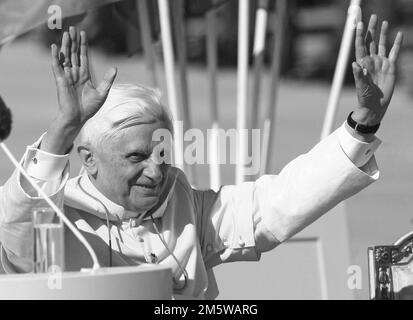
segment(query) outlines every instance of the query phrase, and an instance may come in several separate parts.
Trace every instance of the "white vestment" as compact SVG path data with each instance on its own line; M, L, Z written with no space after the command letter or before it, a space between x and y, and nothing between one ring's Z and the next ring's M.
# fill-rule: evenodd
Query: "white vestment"
M112 265L117 266L147 263L158 263L171 267L179 289L184 283L184 271L188 276L187 286L181 291L176 289L175 293L196 298L216 298L218 291L212 269L215 265L225 262L252 260L259 260L262 253L291 237L342 201L358 192L376 180L379 174L373 153L380 143L377 138L371 143L364 143L352 138L343 126L306 153L290 162L278 175L265 175L253 182L224 186L217 192L211 190L203 191L193 189L182 172L172 167L168 173L168 193L157 210L149 217L135 216L102 195L85 174L69 180L68 156L57 156L54 160L37 148L40 141L29 147L21 163L29 172L48 192L56 203L63 207L65 213L92 245L102 266L109 266L109 231L112 242ZM0 190L0 241L2 245L1 262L7 272L31 272L33 242L31 216L31 208L45 206L44 201L28 187L18 173L14 172L12 176ZM65 254L66 270L78 270L83 267L91 267L92 261L85 249L69 230L65 230ZM110 231L107 226L106 213L110 222Z

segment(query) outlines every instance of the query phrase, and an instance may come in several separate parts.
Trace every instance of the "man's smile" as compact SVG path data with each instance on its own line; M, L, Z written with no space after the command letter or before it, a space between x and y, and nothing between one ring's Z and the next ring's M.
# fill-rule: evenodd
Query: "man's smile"
M134 184L134 188L135 186L139 191L139 192L149 196L156 196L158 193L159 188L159 184L154 185L142 184Z

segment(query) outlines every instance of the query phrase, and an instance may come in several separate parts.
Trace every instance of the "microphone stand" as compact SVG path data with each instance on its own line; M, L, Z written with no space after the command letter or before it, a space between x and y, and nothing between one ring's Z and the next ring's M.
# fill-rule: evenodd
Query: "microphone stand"
M97 258L96 254L91 246L84 237L70 221L64 214L60 209L26 172L10 151L6 145L3 141L7 138L10 132L11 128L11 114L10 110L6 107L3 101L0 97L0 146L3 150L7 156L16 168L26 179L30 184L46 202L56 213L73 233L76 237L84 246L87 250L91 257L93 262L92 272L100 268L100 265Z

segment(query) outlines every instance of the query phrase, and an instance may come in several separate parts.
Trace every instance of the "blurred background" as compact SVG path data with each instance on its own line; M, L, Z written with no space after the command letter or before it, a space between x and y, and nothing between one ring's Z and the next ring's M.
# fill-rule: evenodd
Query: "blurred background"
M49 50L51 43L59 43L63 32L71 24L87 31L91 49L91 62L95 79L100 79L106 69L112 66L119 67L117 83L130 82L151 85L149 72L145 64L136 0L126 0L95 7L84 13L65 18L62 30L50 30L45 21L22 33L16 40L0 47L0 93L13 112L14 126L7 143L15 154L21 156L27 145L33 143L46 129L56 114L57 103L52 73L50 67ZM398 30L403 30L405 38L399 64L399 80L390 109L378 134L383 143L376 155L382 176L378 182L346 202L346 220L348 233L350 264L360 266L363 272L362 288L353 290L352 296L357 299L368 299L367 246L389 244L413 229L413 149L412 145L413 97L413 0L367 0L362 2L363 18L366 23L371 13L377 13L380 22L385 19L390 22L389 45ZM296 156L309 150L319 139L329 92L347 13L349 1L335 0L288 0L286 32L282 46L281 80L278 87L276 129L272 141L276 150L271 160L271 170L275 173ZM208 101L208 84L206 64L206 14L213 4L204 0L184 0L183 13L188 66L188 87L192 126L204 130L211 127L211 117ZM224 128L234 128L236 121L236 88L238 0L224 0L215 2L217 10L218 64L218 100L220 125ZM261 103L269 100L270 67L275 38L276 13L274 1L270 1L264 58L265 64L261 92ZM152 35L154 42L159 86L166 96L157 1L148 1ZM350 62L348 68L338 114L336 127L342 124L356 103ZM209 182L207 165L196 165L197 187L207 189ZM4 155L0 153L0 184L4 183L12 173L12 167ZM250 31L251 63L255 13L258 1L251 0ZM224 165L222 171L224 184L234 183L234 166ZM71 171L73 176L80 170L76 155L72 155ZM5 1L0 1L0 17L10 14ZM7 34L9 26L0 20L1 33ZM308 272L299 268L297 272Z
M282 49L283 55L282 73L284 77L295 79L318 79L330 81L335 65L348 7L348 1L336 0L288 0L288 12L286 34ZM120 55L129 57L142 55L143 47L137 12L136 0L126 0L98 7L85 13L64 19L63 30L50 30L45 23L21 36L21 39L35 39L47 49L52 42L58 43L65 28L74 24L87 31L91 45L101 52L110 55ZM398 29L405 31L404 55L406 66L402 70L402 80L412 83L412 63L408 58L412 49L413 15L413 1L409 0L369 0L363 2L363 17L369 17L371 13L376 13L381 19L390 21L393 33ZM211 0L184 0L183 5L186 33L185 41L188 61L194 65L206 65L206 14L213 6ZM216 28L218 39L219 66L231 68L236 66L237 56L238 14L238 0L217 0L214 7L218 8ZM269 1L269 18L266 36L265 61L269 64L275 39L274 28L276 22L275 1ZM157 58L161 59L161 51L160 30L157 5L157 1L148 1L153 38L157 47ZM258 0L250 0L250 48L253 42L255 11L258 5ZM347 84L352 81L351 71L348 67Z

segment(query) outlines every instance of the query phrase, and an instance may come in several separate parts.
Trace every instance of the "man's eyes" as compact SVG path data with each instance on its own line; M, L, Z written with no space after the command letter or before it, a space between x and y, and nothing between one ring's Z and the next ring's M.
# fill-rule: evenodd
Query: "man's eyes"
M139 162L143 161L147 159L151 156L151 154L139 153L135 152L127 155L127 159L133 162ZM159 155L162 159L165 155L165 152L166 151L162 150L159 153Z
M140 162L145 160L150 157L149 156L149 155L137 153L133 153L129 155L128 154L128 159L131 161L136 162Z

